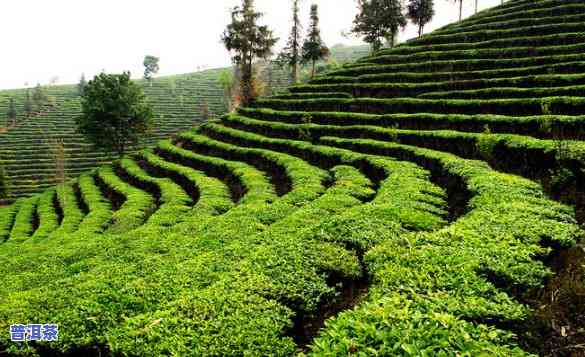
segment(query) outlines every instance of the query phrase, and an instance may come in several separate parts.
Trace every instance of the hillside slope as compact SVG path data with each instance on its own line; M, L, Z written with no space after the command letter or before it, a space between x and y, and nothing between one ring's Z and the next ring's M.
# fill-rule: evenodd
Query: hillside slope
M0 289L0 330L8 330L10 324L37 322L59 323L59 341L19 345L0 333L0 344L11 354L137 355L270 356L310 355L321 356L522 356L534 355L580 356L585 342L583 251L573 248L583 237L585 95L582 89L585 37L585 4L575 0L515 0L390 50L385 50L282 94L256 101L253 105L160 142L154 147L82 175L78 179L0 209Z
M71 85L45 87L46 94L55 99L55 108L47 107L40 113L26 120L23 108L25 90L10 90L0 91L0 163L4 163L10 182L11 200L38 192L59 182L56 156L61 155L65 165L64 170L67 177L72 178L101 164L111 162L112 156L95 149L80 135L76 133L74 118L81 113L77 88ZM149 146L178 132L187 130L202 122L202 107L207 105L212 115L216 117L226 112L223 90L218 80L218 75L224 69L213 69L195 73L157 78L151 87L143 81L139 81L143 86L146 94L153 106L155 114L155 123L152 135L144 140L140 147ZM286 70L274 65L267 67L262 65L261 76L268 89L274 92L282 91L289 83ZM332 59L339 63L343 63L355 60L368 52L367 46L347 46L339 45L332 48ZM7 114L10 98L14 98L18 111L18 125L13 127L8 123ZM64 156L58 152L60 142L64 144Z

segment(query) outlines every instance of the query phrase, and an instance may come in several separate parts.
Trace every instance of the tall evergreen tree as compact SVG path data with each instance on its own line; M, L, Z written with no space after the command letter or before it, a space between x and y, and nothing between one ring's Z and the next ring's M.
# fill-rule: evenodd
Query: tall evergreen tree
M8 106L7 117L11 123L11 125L14 125L16 123L17 117L17 112L15 103L14 98L10 98L9 107Z
M423 33L424 27L427 23L431 21L435 13L434 8L434 0L410 0L407 10L407 15L415 25L418 25L418 32L419 38Z
M353 33L363 36L364 41L371 44L373 52L379 51L383 44L383 40L386 39L392 48L394 45L394 41L400 29L404 28L407 23L406 18L403 14L401 0L358 0L359 12L354 20L352 30Z
M37 83L37 84L33 91L33 95L32 97L34 104L36 107L37 111L40 111L45 104L47 103L48 97L39 83Z
M85 77L84 73L82 73L80 80L77 86L78 95L81 96L83 96L85 92L85 88L87 85L87 81Z
M277 63L282 66L290 66L291 70L291 82L295 85L298 81L298 76L299 64L301 61L301 34L302 28L299 17L299 0L293 0L293 15L291 32L286 45L280 53L277 59Z
M257 95L254 92L253 63L256 58L267 58L271 53L272 48L278 39L273 36L273 32L265 25L258 25L258 21L264 14L255 11L253 0L243 0L242 6L236 6L231 11L231 22L227 27L221 37L224 44L228 51L232 52L232 59L233 63L239 66L241 71L240 90L240 103L244 105L248 104Z
M310 23L307 37L303 43L302 54L302 59L303 63L312 63L311 79L315 74L315 66L316 62L329 56L330 51L321 38L319 26L318 5L314 4L311 6Z
M31 116L33 112L34 108L33 107L33 103L30 95L30 91L28 88L25 93L24 110L26 114L27 118Z

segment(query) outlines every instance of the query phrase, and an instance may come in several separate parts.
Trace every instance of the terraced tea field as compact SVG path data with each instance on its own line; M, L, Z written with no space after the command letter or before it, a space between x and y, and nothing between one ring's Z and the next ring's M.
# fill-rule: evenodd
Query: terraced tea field
M81 175L78 179L0 209L0 331L7 331L12 323L59 323L59 341L26 345L11 342L5 332L0 333L0 347L9 354L166 356L293 356L526 356L531 355L582 356L585 341L583 251L575 246L582 240L585 154L584 133L585 4L575 0L515 0L390 50L386 50L271 97L163 141L150 148Z
M69 85L46 87L46 94L55 99L55 108L46 107L40 114L26 120L23 108L25 90L14 90L0 91L0 163L4 164L10 183L11 200L38 192L59 182L59 176L56 169L56 150L62 142L64 146L64 170L67 177L74 178L80 174L102 164L111 162L113 157L92 147L82 136L76 133L74 118L80 114L80 105L77 87ZM224 69L213 69L195 73L157 78L151 86L141 80L146 94L153 106L155 114L155 123L152 134L137 149L147 146L151 146L159 140L167 138L178 132L187 130L202 122L202 108L206 103L212 116L218 116L226 112L223 90L217 76ZM282 91L289 83L286 71L275 65L269 67L263 66L261 76L269 91L275 92ZM369 50L364 46L336 46L332 51L332 58L341 64L359 58ZM1 129L10 126L7 115L10 98L14 98L18 111L18 125L5 132Z

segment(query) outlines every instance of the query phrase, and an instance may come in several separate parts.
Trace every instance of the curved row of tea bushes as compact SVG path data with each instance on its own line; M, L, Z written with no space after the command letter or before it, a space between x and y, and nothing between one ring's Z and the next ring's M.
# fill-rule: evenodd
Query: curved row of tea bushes
M150 194L129 184L116 175L114 168L110 165L99 167L96 174L96 178L102 181L108 191L112 191L117 195L123 197L123 202L119 204L119 209L115 210L112 215L112 224L108 229L109 232L121 233L139 227L155 211L156 207L155 198Z
M252 107L288 111L314 111L351 112L375 114L398 113L432 113L455 114L469 114L467 113L523 116L546 115L580 115L585 112L585 97L571 97L551 96L553 97L518 99L486 99L482 100L448 99L429 99L407 98L380 99L376 98L330 99L281 100L277 99L261 99L253 103Z
M56 187L56 196L54 201L56 206L60 209L62 215L60 225L55 231L51 233L51 236L56 236L75 232L84 218L86 213L79 205L78 199L76 191L79 187L77 182L67 182L69 183L62 184Z
M62 217L59 217L57 211L57 207L55 207L56 191L54 188L46 191L39 195L39 199L35 214L38 216L39 223L38 227L31 238L34 239L41 239L46 238L57 229L61 222Z
M474 114L475 115L427 113L404 114L400 113L379 115L358 113L336 112L279 111L270 109L250 108L239 108L238 113L245 117L271 122L277 122L293 124L311 124L344 126L369 125L399 129L424 130L452 130L464 132L485 132L514 134L547 139L555 138L559 139L578 140L585 139L584 133L585 117L581 116L564 116L546 115L517 117L513 116L490 115Z
M140 188L154 196L156 201L157 209L148 219L148 223L164 226L171 226L178 223L182 218L192 207L194 203L183 189L169 178L160 178L152 177L141 168L137 162L129 158L124 158L116 163L116 167L120 168L131 183L135 186ZM137 159L140 159L138 155Z

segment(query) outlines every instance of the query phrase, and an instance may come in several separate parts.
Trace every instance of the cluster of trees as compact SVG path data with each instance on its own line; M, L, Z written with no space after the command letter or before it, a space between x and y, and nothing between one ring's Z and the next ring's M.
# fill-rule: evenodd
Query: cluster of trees
M239 100L240 104L246 105L256 97L258 93L255 83L254 60L261 58L266 58L272 54L272 48L278 40L267 26L257 24L263 15L255 10L253 0L243 0L242 5L234 7L231 11L231 20L221 37L222 41L232 56L232 61L237 67L238 77L240 85L239 92ZM319 26L318 5L312 5L309 28L306 38L302 41L302 29L299 16L299 0L293 0L293 17L291 33L285 47L278 57L278 62L291 67L291 81L294 83L298 81L299 71L299 64L312 63L312 74L315 75L315 62L328 56L329 50L321 38Z
M364 41L371 45L373 51L378 51L386 41L391 48L395 45L396 38L400 30L406 28L408 18L418 27L419 36L422 35L425 25L431 21L435 13L434 8L434 0L409 0L405 13L402 0L358 0L358 13L355 18L353 23L352 32L363 37Z
M24 101L22 105L22 110L27 118L30 118L33 114L41 112L45 106L55 106L55 98L47 95L43 87L39 84L38 84L33 90L31 95L30 89L26 89ZM8 125L15 125L17 122L18 112L16 102L14 98L10 98L7 112Z
M286 45L278 55L277 62L282 66L289 66L291 69L291 83L298 83L299 77L299 65L311 64L311 78L315 76L316 63L320 60L327 58L331 52L322 39L320 33L318 7L316 4L311 5L309 26L307 35L303 41L302 36L302 27L299 16L299 0L293 0L293 14L291 31Z

